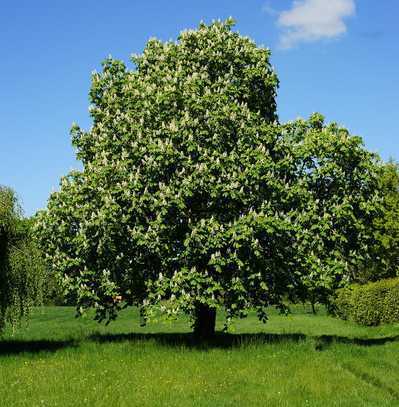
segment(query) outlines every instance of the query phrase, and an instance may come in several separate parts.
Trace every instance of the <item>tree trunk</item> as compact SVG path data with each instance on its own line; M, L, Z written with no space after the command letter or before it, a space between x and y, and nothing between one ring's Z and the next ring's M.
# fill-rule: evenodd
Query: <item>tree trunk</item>
M317 315L316 314L315 304L312 299L311 306L313 315Z
M194 316L194 326L193 324L194 331L194 335L199 339L208 339L215 335L216 313L216 308L212 308L205 304L199 303L196 306Z

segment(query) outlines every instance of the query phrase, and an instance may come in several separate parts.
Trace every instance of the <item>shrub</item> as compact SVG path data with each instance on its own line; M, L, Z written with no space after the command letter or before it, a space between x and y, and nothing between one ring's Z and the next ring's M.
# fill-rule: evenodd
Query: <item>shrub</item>
M355 285L343 289L337 290L335 299L333 301L333 313L342 319L351 320L360 324L369 326L378 325L382 323L390 323L399 322L399 278L387 279L363 285Z
M351 310L351 306L352 292L351 288L341 289L336 291L336 296L332 302L331 313L344 320L348 320Z

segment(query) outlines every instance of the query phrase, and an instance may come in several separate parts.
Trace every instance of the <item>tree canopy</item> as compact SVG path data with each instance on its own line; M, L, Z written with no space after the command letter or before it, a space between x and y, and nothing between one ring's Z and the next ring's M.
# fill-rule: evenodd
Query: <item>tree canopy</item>
M378 186L382 195L382 211L381 215L375 218L373 227L375 235L376 244L372 246L373 261L360 277L359 280L363 282L372 280L373 281L383 278L387 278L399 276L399 166L397 162L391 160L382 165L380 171L378 179L379 183Z
M283 125L283 131L291 145L295 171L291 188L297 192L297 200L293 202L294 221L297 226L295 242L296 270L301 274L298 299L326 303L333 290L344 283L357 280L375 257L371 249L379 245L375 235L376 228L374 222L382 216L382 192L379 186L379 177L381 165L378 157L364 148L362 138L350 135L348 130L333 123L325 125L323 115L315 114L308 120L299 120Z
M324 301L327 292L341 283L354 271L353 264L367 255L367 245L371 240L366 230L377 210L376 177L376 158L365 149L360 139L335 124L325 125L320 115L283 125L278 124L275 101L278 79L269 62L270 52L232 30L232 21L228 20L181 33L177 42L149 41L142 55L134 56L135 69L130 70L120 61L109 58L104 63L102 72L93 74L90 95L93 127L87 132L74 125L72 129L73 144L83 165L83 171L74 171L62 179L60 191L51 194L47 210L38 215L37 236L52 266L63 277L66 289L77 294L79 312L94 306L97 319L113 319L124 305L138 305L145 320L151 316L155 308L172 317L183 311L192 316L196 333L203 336L214 330L215 310L220 306L226 310L227 322L232 318L245 316L249 308L256 308L260 319L265 320L267 306L274 305L284 309L284 298L303 299L312 295Z

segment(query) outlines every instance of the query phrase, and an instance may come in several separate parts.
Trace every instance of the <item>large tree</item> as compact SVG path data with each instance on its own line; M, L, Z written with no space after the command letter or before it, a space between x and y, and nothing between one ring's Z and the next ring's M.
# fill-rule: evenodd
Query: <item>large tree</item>
M347 202L316 200L325 192L317 183L317 173L322 182L328 182L328 173L323 179L318 158L312 161L310 149L326 148L326 158L320 157L326 170L336 155L332 149L342 137L341 130L326 130L312 118L308 134L320 134L320 143L298 141L296 135L302 125L280 126L277 122L275 97L278 80L269 63L269 50L258 47L250 40L231 30L231 20L224 23L201 24L197 30L181 32L177 42L149 41L142 55L134 56L135 69L129 70L122 62L109 58L104 63L102 72L93 74L90 95L93 127L87 132L75 125L72 130L73 142L83 166L83 171L74 171L62 179L60 191L51 195L47 209L39 217L37 234L52 267L63 276L66 289L77 294L79 312L94 306L98 320L115 318L119 309L127 304L140 306L144 320L150 316L155 307L172 317L183 311L191 315L196 335L206 336L214 332L217 306L225 307L228 322L233 317L244 316L249 308L255 307L261 319L265 320L267 307L271 305L283 306L285 297L298 298L305 292L309 274L304 228L311 229L313 222L325 222L318 210L322 203L339 205ZM312 264L325 257L325 248L317 246ZM333 284L322 277L311 281L315 286ZM352 174L345 149L342 169ZM359 141L354 141L354 151L360 155L364 153ZM348 189L334 189L337 195L348 194ZM345 145L350 145L352 139L345 133ZM333 275L335 264L325 266ZM341 172L331 172L332 177L341 176ZM307 187L314 187L314 194L308 191ZM306 218L310 209L314 217ZM349 233L343 226L339 232Z
M32 239L31 232L31 221L22 217L21 211L15 194L10 188L0 187L0 333L8 325L15 327L21 319L28 316L33 306L41 302L42 290L44 275L44 265L40 254Z

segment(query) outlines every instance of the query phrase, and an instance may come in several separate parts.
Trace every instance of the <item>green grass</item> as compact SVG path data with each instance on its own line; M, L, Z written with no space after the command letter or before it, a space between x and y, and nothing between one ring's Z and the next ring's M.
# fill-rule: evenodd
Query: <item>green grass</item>
M196 345L191 339L188 321L182 319L173 324L151 324L144 328L139 328L137 311L133 309L124 311L119 319L106 328L88 319L75 319L73 309L65 307L48 307L36 310L29 325L20 329L14 334L7 332L0 340L0 406L116 406L370 406L399 406L399 324L372 328L361 327L349 322L337 320L322 314L314 316L297 307L292 315L285 317L273 312L267 325L260 324L254 315L236 323L234 331L227 335L219 334L213 343L203 346Z

